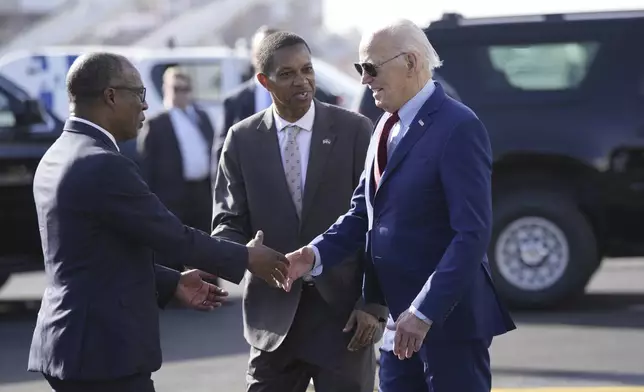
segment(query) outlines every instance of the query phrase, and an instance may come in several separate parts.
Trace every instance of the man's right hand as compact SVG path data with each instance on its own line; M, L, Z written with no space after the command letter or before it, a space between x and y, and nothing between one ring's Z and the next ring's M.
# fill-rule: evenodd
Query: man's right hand
M315 263L315 252L310 246L306 246L286 255L289 262L289 273L287 283L284 287L284 291L290 291L293 282L306 274L312 270Z
M265 281L270 285L274 287L284 288L287 283L289 261L287 260L285 256L263 245L263 233L260 229L256 234L255 238L248 243L247 246L249 256L248 263L248 269L252 274L257 276Z

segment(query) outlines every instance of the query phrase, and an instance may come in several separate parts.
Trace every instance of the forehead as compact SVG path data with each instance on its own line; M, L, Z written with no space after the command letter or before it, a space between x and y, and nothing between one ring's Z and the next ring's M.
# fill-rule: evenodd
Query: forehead
M278 49L274 54L273 61L275 69L289 67L299 67L311 62L311 56L307 48L304 44L298 44Z
M361 41L359 48L359 57L361 62L370 62L377 63L385 60L393 56L394 49L393 40L382 34L374 34L365 36Z

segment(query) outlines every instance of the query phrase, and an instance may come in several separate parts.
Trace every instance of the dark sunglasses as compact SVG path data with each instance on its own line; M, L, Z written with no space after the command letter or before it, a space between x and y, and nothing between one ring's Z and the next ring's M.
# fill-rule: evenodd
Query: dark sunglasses
M377 69L381 67L385 64L407 53L403 52L378 64L368 63L370 62L358 63L354 63L354 66L357 72L362 76L363 72L370 76L375 78L378 74Z
M139 100L140 99L141 103L144 103L146 99L146 91L147 91L145 87L139 87L117 86L111 86L110 88L117 90L123 90L131 92L138 96Z

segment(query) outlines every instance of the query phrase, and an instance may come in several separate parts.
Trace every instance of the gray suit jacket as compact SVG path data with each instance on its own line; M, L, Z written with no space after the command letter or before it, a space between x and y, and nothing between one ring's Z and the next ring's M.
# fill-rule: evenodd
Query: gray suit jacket
M349 209L351 197L362 173L372 128L371 121L359 114L315 100L315 116L303 200L301 222L298 217L286 183L272 109L267 109L243 120L231 127L224 144L214 190L213 235L220 236L246 244L260 228L264 233L264 244L283 253L291 252L307 244L331 225ZM301 280L295 282L290 293L270 287L258 278L246 274L243 309L244 317L244 334L250 345L265 351L274 351L284 340L295 316L301 293ZM360 300L363 280L363 261L361 253L336 267L324 271L316 280L316 286L337 317L346 321L355 306L364 306ZM366 309L380 318L387 319L387 308L377 305L367 305ZM338 353L337 344L345 346L347 342L329 342L328 347ZM328 358L328 353L310 353ZM373 350L362 350L367 354ZM312 339L313 333L305 338Z

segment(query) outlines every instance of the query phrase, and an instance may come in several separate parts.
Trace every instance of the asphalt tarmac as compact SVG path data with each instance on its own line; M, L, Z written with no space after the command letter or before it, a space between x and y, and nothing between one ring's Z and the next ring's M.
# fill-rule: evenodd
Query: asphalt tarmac
M562 308L548 311L513 313L519 329L495 340L492 347L493 384L496 392L644 392L644 259L606 260L591 283L586 296L579 301ZM245 376L248 348L241 331L241 300L239 286L225 285L232 295L227 305L210 313L202 313L180 309L165 310L161 316L162 342L165 365L153 376L157 391L188 391L192 392L221 391L245 391ZM0 292L0 392L45 392L50 390L40 375L28 373L26 369L29 346L42 292L45 286L43 273L31 273L14 277Z

